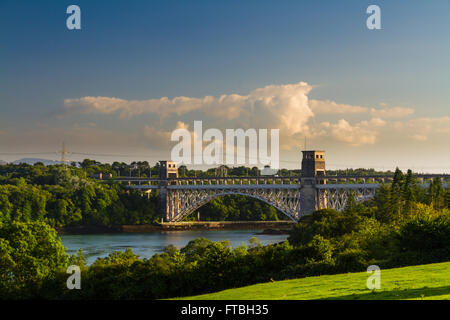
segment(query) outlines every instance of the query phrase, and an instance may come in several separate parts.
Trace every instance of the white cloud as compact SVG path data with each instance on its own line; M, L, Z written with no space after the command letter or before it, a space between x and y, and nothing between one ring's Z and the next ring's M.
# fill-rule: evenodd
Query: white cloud
M339 104L333 101L327 100L317 100L311 99L310 104L312 111L316 114L351 114L366 113L369 109L366 107L349 105L347 104Z
M409 120L405 122L396 121L392 125L396 132L411 138L416 141L422 142L428 140L432 136L445 137L443 138L450 142L450 117L440 117L436 118L418 118Z
M140 100L127 100L111 97L88 97L90 96L76 99L65 99L64 103L66 111L70 111L83 113L104 114L108 114L119 113L121 118L128 118L142 114L151 113L157 114L161 116L172 114L181 115L193 110L199 109L209 104L213 98L207 96L202 99L185 97L181 96L170 99L163 97L159 99Z
M314 115L308 104L308 94L312 87L303 81L297 84L277 85L271 85L253 90L249 95L227 94L223 95L218 98L207 96L203 98L177 97L170 99L166 97L139 101L104 97L86 97L75 99L66 99L64 103L67 111L72 112L103 114L118 114L122 118L128 118L143 114L155 114L162 117L172 115L180 116L199 110L212 119L232 122L236 126L236 120L255 128L283 128L289 135L298 133L307 129L307 122Z
M326 135L333 139L347 144L352 146L371 145L375 143L381 127L385 127L386 123L383 119L375 118L368 121L362 121L353 125L344 119L340 119L337 123L332 124L328 122L321 123L320 127L322 130L322 135Z
M143 129L143 135L148 143L153 147L162 148L167 148L171 141L170 138L173 130L167 130L159 128L154 126L150 126L146 125ZM175 129L189 129L189 125L181 121L178 121Z
M377 117L385 119L396 118L402 118L411 115L415 112L415 110L411 108L401 107L393 107L391 108L376 109L372 108L370 111L371 116L373 117Z

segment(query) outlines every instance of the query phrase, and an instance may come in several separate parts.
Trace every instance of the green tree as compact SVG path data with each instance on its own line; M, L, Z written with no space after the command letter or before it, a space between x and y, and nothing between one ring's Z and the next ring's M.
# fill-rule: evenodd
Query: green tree
M374 199L374 203L376 208L375 215L378 220L384 222L388 222L392 220L391 201L391 195L390 188L386 184L382 184L378 189L375 195Z
M32 222L22 222L14 221L9 224L4 224L0 225L0 274L2 278L0 282L0 298L30 298L35 296L38 292L43 280L56 274L62 268L67 266L68 258L63 246L57 237L56 231L46 224L38 221Z
M391 213L394 219L398 219L400 217L403 207L405 178L403 172L398 168L396 168L390 190L391 190L391 199L390 207Z
M308 253L307 255L309 259L316 262L321 261L327 261L331 260L332 255L333 251L333 247L330 241L317 234L313 238L308 244L306 248Z
M445 206L445 192L443 188L442 181L440 177L435 177L430 183L428 191L428 203L438 210L443 209Z
M413 175L411 170L409 170L408 169L403 188L403 197L405 202L404 203L403 211L406 215L410 215L412 213L414 204L417 200L418 194L417 188L418 189L417 181Z

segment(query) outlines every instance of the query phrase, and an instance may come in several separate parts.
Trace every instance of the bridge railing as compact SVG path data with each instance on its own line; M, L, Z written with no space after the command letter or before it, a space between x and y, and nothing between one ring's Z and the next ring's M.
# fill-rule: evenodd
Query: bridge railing
M392 183L394 176L392 175L378 175L358 176L354 176L351 175L347 176L320 176L315 178L317 184L361 184L384 183ZM430 183L434 178L439 177L444 185L450 184L450 175L446 174L415 174L414 177L419 184L425 185Z
M188 178L176 178L168 179L169 184L174 183L178 185L248 185L255 184L253 185L276 184L300 184L300 177L284 177L262 176L244 176L240 177L210 177Z
M378 176L330 176L316 177L316 183L319 184L359 184L380 183L388 183L392 182L393 176Z
M185 186L192 185L253 185L284 184L290 185L295 184L300 184L300 177L294 176L289 177L263 176L240 176L236 177L200 177L178 178L169 178L165 180L150 178L122 177L113 180L129 185L140 186L152 186L156 187L163 183L167 183L167 185L187 185Z
M151 188L156 188L163 183L170 185L248 185L265 185L274 184L301 185L301 176L236 176L234 177L192 177L170 178L166 180L162 180L158 178L148 178L124 177L113 179L116 181L129 185L139 186ZM390 183L394 180L392 175L381 175L353 176L350 175L346 176L319 176L315 177L316 184L373 184ZM444 185L450 184L450 175L446 174L420 174L414 176L419 184L426 185L430 183L434 178L439 177Z
M127 177L122 177L114 179L114 181L119 182L126 185L139 187L140 186L144 189L155 189L159 188L161 181L160 179L154 178L147 178Z

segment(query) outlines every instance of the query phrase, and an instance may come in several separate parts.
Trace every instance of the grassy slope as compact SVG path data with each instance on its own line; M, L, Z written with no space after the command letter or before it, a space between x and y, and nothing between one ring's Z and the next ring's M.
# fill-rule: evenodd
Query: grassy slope
M385 299L450 299L450 262L381 270L381 289L373 291L366 288L366 282L369 275L365 272L321 276L265 283L208 294L182 298L180 299L205 300L225 300L229 299L240 300L263 300L276 299L297 300L320 299L358 299L362 300Z

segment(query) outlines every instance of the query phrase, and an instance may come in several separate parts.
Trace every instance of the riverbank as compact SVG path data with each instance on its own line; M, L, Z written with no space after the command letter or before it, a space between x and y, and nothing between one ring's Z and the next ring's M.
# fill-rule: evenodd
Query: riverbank
M295 224L293 221L190 221L186 222L175 222L156 224L134 225L102 226L87 226L65 227L59 227L55 228L58 234L91 234L114 233L143 233L152 232L175 231L198 230L265 230L260 234L283 234L292 229Z
M142 259L146 258L150 258L155 254L161 254L168 245L172 245L178 249L185 247L191 241L200 238L206 238L213 242L224 241L229 241L230 245L234 248L244 245L248 245L251 238L256 237L263 246L283 242L288 238L288 234L259 234L260 230L250 230L190 230L150 232L133 232L89 234L63 234L59 235L68 255L72 255L77 253L81 248L89 265L93 263L99 258L104 258L116 251L123 251L129 248Z

